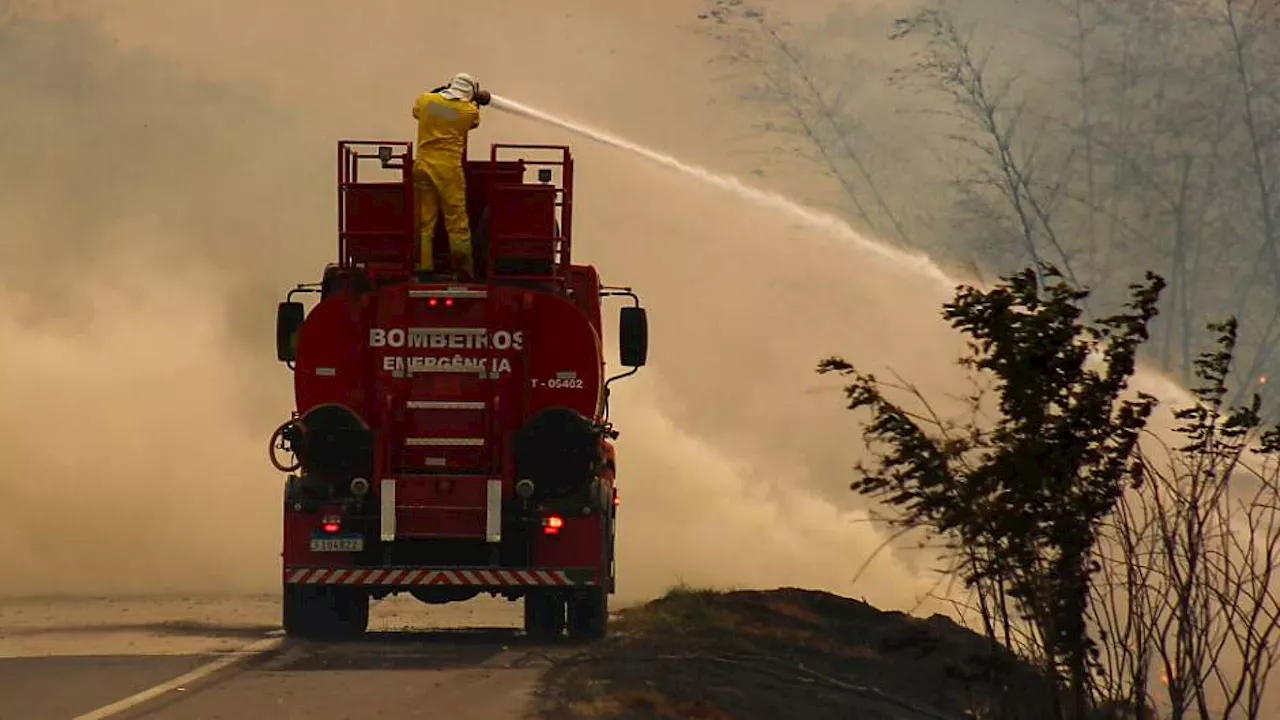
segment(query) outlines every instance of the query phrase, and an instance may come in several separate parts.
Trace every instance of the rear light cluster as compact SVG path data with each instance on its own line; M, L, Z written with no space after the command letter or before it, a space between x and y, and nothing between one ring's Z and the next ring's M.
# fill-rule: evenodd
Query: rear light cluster
M342 519L340 515L327 515L323 517L322 526L323 531L328 534L335 534L341 531L341 521Z
M542 531L544 535L558 535L564 526L564 520L562 516L553 514L543 517L542 522ZM620 496L614 494L613 503L615 507L620 505Z
M432 297L427 300L428 307L436 307L442 304L446 307L452 307L456 301L451 297L442 298Z

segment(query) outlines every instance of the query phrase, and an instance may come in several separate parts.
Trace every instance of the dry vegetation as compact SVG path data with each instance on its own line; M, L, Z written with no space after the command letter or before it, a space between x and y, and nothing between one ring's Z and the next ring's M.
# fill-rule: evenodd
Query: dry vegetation
M793 717L904 720L946 720L975 716L964 713L992 705L1003 692L995 690L989 678L1000 675L1022 686L1035 686L1035 676L1007 653L939 614L925 620L900 613L881 611L863 602L817 591L788 588L771 591L717 591L678 587L660 599L621 612L611 637L557 668L546 679L540 711L545 718L698 718L707 720Z

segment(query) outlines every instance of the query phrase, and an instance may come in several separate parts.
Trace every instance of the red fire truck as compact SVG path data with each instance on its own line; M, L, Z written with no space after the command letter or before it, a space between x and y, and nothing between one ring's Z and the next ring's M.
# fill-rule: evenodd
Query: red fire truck
M327 266L319 283L298 285L277 308L277 357L293 371L296 408L270 439L271 461L286 476L283 510L283 624L287 634L321 639L357 635L367 630L370 600L405 591L427 604L463 601L484 593L524 602L524 630L537 637L603 637L615 582L614 543L618 501L613 442L618 434L608 420L608 384L635 373L647 361L647 318L637 296L628 289L604 286L594 266L572 262L573 159L567 146L493 144L488 159L467 159L465 169L477 277L467 283L418 273L412 143L345 140L338 145L338 259ZM620 310L617 338L620 366L630 369L608 378L604 350L603 298L631 298ZM441 226L435 235L436 268L448 268L448 241ZM295 296L301 292L319 296L309 311Z

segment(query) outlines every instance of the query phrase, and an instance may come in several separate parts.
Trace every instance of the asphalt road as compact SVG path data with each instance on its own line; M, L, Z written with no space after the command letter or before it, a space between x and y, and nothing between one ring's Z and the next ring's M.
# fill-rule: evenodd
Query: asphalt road
M0 600L0 720L99 720L103 718L146 718L156 720L385 718L432 717L523 720L528 712L538 676L556 656L572 650L529 645L517 631L521 605L487 598L448 606L428 606L403 596L374 605L369 635L363 641L328 645L282 639L278 634L278 608L274 597Z

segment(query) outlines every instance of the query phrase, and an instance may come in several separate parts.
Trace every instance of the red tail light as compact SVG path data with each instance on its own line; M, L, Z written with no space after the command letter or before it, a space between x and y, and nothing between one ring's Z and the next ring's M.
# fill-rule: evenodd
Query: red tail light
M331 534L337 534L341 529L341 516L335 515L328 515L323 518L322 528L324 533Z
M543 532L547 535L557 535L563 526L564 522L560 516L552 515L543 519Z

